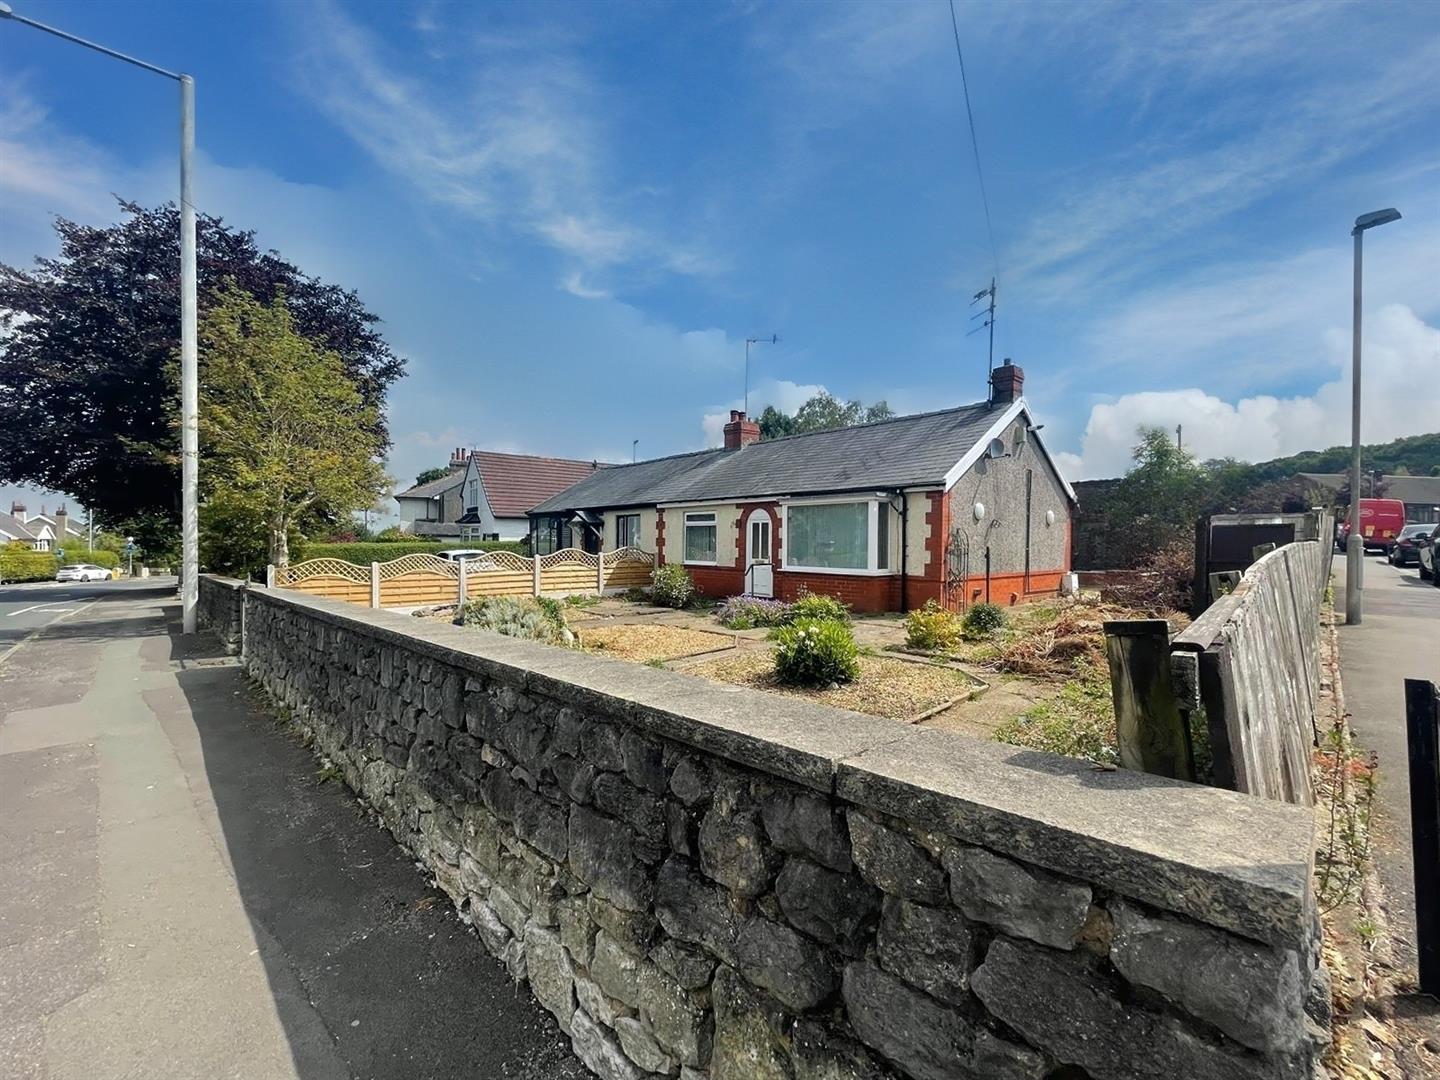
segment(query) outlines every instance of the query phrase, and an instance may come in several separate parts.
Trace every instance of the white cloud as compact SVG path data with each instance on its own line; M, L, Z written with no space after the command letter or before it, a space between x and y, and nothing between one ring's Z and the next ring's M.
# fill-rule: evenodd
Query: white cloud
M1201 459L1230 456L1249 461L1262 461L1309 449L1320 449L1348 443L1350 426L1350 383L1347 367L1341 375L1322 384L1312 395L1281 398L1262 394L1229 402L1197 388L1132 393L1092 407L1080 454L1060 453L1061 466L1073 480L1120 475L1128 468L1138 426L1144 424L1172 430L1182 424L1184 446ZM1425 323L1407 306L1392 303L1372 315L1365 330L1362 429L1364 442L1379 442L1440 429L1440 385L1425 373L1440 369L1440 330ZM1348 363L1349 338L1341 331L1326 334L1325 348L1333 371Z
M564 278L561 287L567 292L581 299L594 300L601 300L610 299L612 295L608 290L592 287L586 284L578 270L569 274Z
M826 392L825 386L818 384L800 384L787 380L766 379L751 388L749 402L751 416L758 417L765 407L772 405L781 412L792 414L803 404L815 395ZM736 397L731 403L703 414L701 421L705 447L716 447L723 444L723 427L729 420L729 410L744 408L744 399Z

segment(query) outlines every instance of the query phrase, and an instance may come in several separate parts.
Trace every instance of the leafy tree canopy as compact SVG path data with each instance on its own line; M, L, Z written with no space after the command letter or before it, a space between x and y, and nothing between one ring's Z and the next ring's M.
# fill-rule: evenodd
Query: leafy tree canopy
M418 486L447 477L451 471L448 467L437 467L426 469L419 473L415 479L415 485Z
M324 506L335 515L371 506L387 482L377 458L383 447L376 410L348 377L339 354L320 348L299 332L283 295L265 304L233 285L217 294L202 324L201 438L208 451L202 460L205 530L213 560L247 564L263 550L275 565L287 565L291 537L314 507ZM214 558L218 542L229 546L220 558Z
M32 270L0 265L0 453L0 481L65 492L93 510L106 525L136 535L148 552L172 547L178 527L180 489L178 410L179 293L178 210L172 205L148 208L121 200L122 221L99 229L57 218L60 255L37 260ZM382 410L386 389L404 373L404 361L394 354L377 329L378 319L353 292L309 276L274 251L261 251L252 232L234 229L215 217L201 214L196 224L201 317L210 310L216 290L228 281L265 304L284 294L296 336L333 355L366 409L365 447L385 446L388 441Z
M843 402L823 391L802 404L793 416L784 413L772 406L767 406L758 420L762 439L768 439L852 426L892 418L895 414L886 401L881 400L867 407L859 400Z

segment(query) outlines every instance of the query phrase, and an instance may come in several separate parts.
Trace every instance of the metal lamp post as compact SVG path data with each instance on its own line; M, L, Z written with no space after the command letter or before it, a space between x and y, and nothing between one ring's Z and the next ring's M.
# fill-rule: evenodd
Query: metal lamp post
M181 596L184 633L195 633L198 595L198 392L196 227L193 194L194 120L194 79L189 75L170 71L15 13L9 4L0 0L0 18L26 25L177 82L180 90L180 225L181 277L182 541Z
M1352 231L1354 244L1352 338L1352 441L1349 483L1350 493L1350 525L1346 547L1346 575L1345 608L1347 625L1358 625L1362 619L1363 577L1363 538L1361 530L1361 387L1362 257L1363 235L1366 230L1401 219L1401 215L1394 207L1358 216Z

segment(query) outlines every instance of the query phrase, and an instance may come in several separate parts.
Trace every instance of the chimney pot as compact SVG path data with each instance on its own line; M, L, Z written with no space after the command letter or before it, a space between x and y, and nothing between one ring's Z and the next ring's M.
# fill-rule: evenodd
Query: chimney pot
M1003 364L992 371L990 377L992 404L1010 404L1022 396L1024 380L1024 373L1022 368L1014 364L1012 360L1006 358Z
M758 423L748 419L744 411L731 409L731 421L723 427L725 450L735 450L760 440L761 434Z

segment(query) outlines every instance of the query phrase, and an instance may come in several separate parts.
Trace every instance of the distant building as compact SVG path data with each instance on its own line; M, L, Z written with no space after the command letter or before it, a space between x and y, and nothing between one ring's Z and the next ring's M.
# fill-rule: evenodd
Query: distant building
M1405 504L1405 520L1411 524L1427 524L1440 523L1440 477L1405 475L1381 475L1379 479L1381 497L1399 500ZM1348 475L1341 473L1301 473L1304 478L1337 493L1348 481ZM1362 480L1362 498L1370 496L1369 476Z
M0 513L0 543L18 542L27 544L36 551L52 551L65 548L67 541L85 538L85 530L71 519L63 505L52 515L47 514L42 506L39 514L28 514L24 503L13 502L10 513Z

